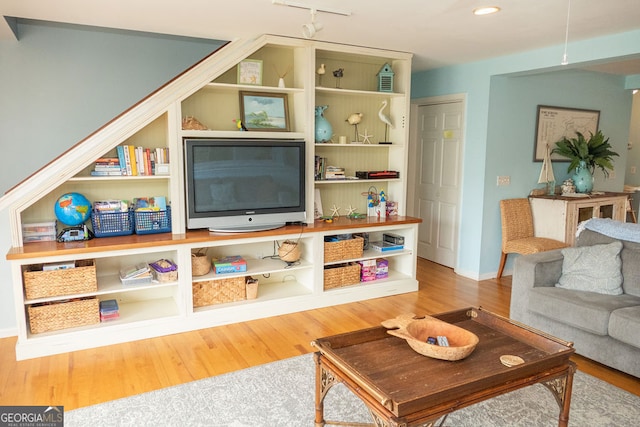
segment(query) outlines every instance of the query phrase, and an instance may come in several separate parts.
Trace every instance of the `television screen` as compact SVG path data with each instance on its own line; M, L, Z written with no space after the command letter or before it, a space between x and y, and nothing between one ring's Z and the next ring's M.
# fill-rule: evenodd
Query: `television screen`
M187 200L187 228L208 228L215 231L247 231L280 227L288 222L305 221L305 142L300 140L263 139L258 140L238 139L185 139L185 176Z

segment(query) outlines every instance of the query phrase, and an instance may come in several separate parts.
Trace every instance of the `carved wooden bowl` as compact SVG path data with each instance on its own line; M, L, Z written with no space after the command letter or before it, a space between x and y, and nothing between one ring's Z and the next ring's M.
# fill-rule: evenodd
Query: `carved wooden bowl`
M453 361L463 359L471 354L474 350L479 340L476 335L464 329L429 316L416 319L414 314L405 314L389 320L382 322L383 327L390 328L387 332L390 334L406 340L410 347L419 354L437 359ZM427 343L428 337L446 336L450 346L441 346Z

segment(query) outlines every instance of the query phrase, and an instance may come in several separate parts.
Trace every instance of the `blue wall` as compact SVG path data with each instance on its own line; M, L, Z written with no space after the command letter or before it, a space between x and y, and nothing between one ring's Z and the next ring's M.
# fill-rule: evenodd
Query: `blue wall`
M176 37L38 22L18 20L18 41L0 41L0 142L4 159L0 176L0 195L6 191L177 75L221 46L222 41ZM16 325L11 282L10 267L4 256L10 248L9 213L5 210L0 213L0 297L0 336L11 334Z
M452 94L467 93L467 101L460 235L456 273L477 279L488 278L496 273L499 259L501 235L499 213L499 199L525 196L538 185L537 180L541 165L532 161L536 108L538 104L563 106L601 110L600 127L608 135L618 154L616 179L605 181L596 174L596 189L622 191L632 96L630 90L625 90L625 77L586 72L572 69L576 64L585 64L640 55L640 30L568 44L570 66L559 66L564 46L558 46L414 74L412 78L412 99ZM557 181L561 181L566 175L566 164L558 163L553 165ZM512 185L505 187L496 187L497 175L510 175ZM512 265L511 255L507 268Z

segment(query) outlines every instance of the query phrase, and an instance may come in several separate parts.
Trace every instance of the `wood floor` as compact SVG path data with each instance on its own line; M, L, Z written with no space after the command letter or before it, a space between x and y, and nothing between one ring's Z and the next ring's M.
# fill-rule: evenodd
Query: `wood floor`
M0 339L0 405L62 405L69 410L249 367L312 352L311 341L316 338L377 325L383 320L391 318L401 313L431 314L471 306L478 306L508 317L511 277L478 282L455 275L451 269L420 259L418 263L419 292L411 293L298 313L100 348L15 362L15 338ZM580 357L575 357L579 369L640 396L640 379L626 375Z

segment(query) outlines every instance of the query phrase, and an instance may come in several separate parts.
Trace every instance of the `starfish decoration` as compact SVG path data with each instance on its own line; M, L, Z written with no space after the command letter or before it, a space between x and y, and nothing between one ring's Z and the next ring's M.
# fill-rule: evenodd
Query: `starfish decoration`
M347 216L350 217L355 213L356 213L356 208L353 208L350 204L349 207L347 210Z
M367 129L365 129L364 134L359 134L359 136L363 138L362 144L371 144L370 138L374 137L372 136L374 135L369 135Z
M331 210L332 211L331 216L334 217L339 217L340 215L339 210L341 209L338 207L334 204Z

